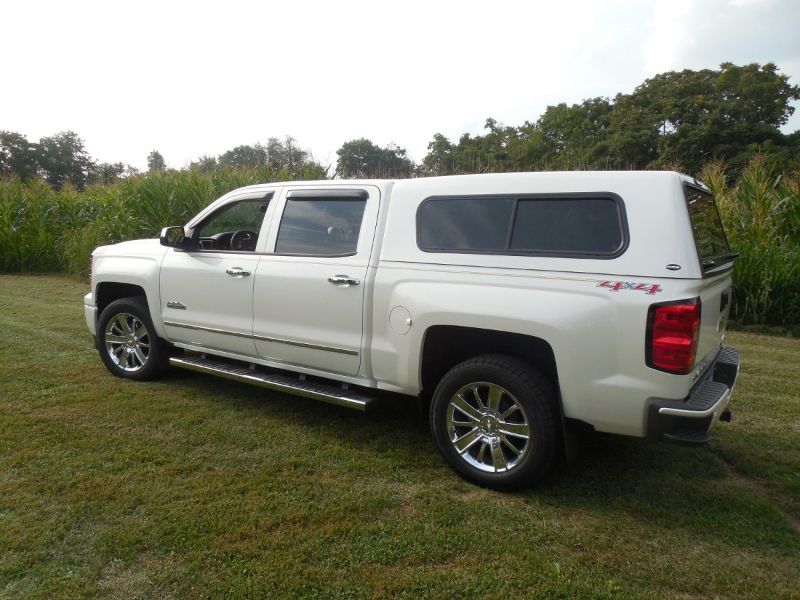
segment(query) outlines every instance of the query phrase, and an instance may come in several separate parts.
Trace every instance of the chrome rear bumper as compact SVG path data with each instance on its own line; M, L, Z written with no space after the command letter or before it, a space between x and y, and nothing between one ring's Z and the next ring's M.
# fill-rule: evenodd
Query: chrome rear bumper
M730 420L729 401L738 376L741 355L734 348L723 347L700 380L695 384L687 397L682 401L656 400L650 404L648 414L648 437L686 445L704 445L710 440L709 430L719 420Z

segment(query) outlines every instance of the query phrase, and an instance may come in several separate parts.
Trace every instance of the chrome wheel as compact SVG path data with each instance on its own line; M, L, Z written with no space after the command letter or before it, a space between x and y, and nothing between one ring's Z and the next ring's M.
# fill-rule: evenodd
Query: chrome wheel
M496 473L510 471L523 460L531 444L532 430L521 403L504 388L490 382L473 382L463 386L450 398L446 412L446 429L452 446L465 462L482 471Z
M108 355L114 365L126 372L136 372L143 368L149 359L151 346L149 333L144 323L135 315L128 313L118 313L109 320L105 328L104 337L105 347Z

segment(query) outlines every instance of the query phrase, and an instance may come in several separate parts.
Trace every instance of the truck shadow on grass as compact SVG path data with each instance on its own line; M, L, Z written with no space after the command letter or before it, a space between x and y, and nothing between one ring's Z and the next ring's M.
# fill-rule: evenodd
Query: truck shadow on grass
M699 543L738 547L786 556L800 553L800 535L766 496L741 484L731 473L728 465L708 447L690 448L650 441L602 434L583 435L579 454L572 465L561 464L535 488L509 493L488 493L501 505L536 503L565 512L586 510L602 518L633 520L646 527L664 531L681 531ZM228 409L252 411L266 418L282 420L287 426L300 427L316 446L345 448L355 454L383 458L386 472L371 467L369 476L382 478L388 486L399 480L435 494L453 494L461 496L480 489L459 479L440 459L429 433L427 418L412 399L389 396L381 399L375 408L363 413L314 401L184 372L176 372L164 380L174 387L223 403Z
M575 462L547 479L535 490L518 493L523 496L534 494L541 500L564 508L589 510L599 514L616 514L668 531L684 530L700 543L771 551L784 556L795 555L800 552L800 536L781 510L760 490L742 484L741 479L733 476L729 466L710 447L682 447L650 440L629 438L602 434L590 434L583 437L581 452Z

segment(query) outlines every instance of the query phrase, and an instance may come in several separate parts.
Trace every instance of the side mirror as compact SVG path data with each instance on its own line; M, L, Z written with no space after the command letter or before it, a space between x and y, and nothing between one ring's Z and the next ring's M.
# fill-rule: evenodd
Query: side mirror
M166 246L176 248L187 248L189 240L185 236L185 232L183 226L172 226L170 227L166 227L161 230L160 237L160 244Z

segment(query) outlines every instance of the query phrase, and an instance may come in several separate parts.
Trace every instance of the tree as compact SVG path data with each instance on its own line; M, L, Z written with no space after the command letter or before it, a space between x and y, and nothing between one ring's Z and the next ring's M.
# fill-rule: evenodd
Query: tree
M308 163L309 161L308 153L297 146L295 139L290 136L286 136L283 141L275 137L269 138L265 149L267 158L266 161L269 166L276 170L286 169L292 171Z
M406 150L391 144L385 148L381 148L365 138L345 142L337 151L338 156L336 174L343 178L382 178L409 177L413 172L415 164L406 156Z
M620 94L616 97L614 107L609 116L609 124L607 144L607 160L610 167L621 169L643 169L652 164L659 158L659 144L660 130L664 126L653 119L647 108L637 105L627 97Z
M30 143L24 135L8 131L0 131L0 176L17 176L22 182L35 176L37 172L37 156L36 145Z
M522 125L516 128L515 135L508 141L507 148L509 161L513 166L514 170L527 171L550 168L554 160L552 140L548 140L541 130L538 122L525 121Z
M611 117L611 152L625 162L635 159L635 167L660 166L678 163L689 172L695 173L712 159L721 159L736 167L741 166L764 144L784 145L787 139L779 130L794 112L791 102L800 98L800 88L790 85L786 75L779 75L775 64L737 66L730 63L723 63L718 70L666 72L647 80L629 95L618 95Z
M516 140L517 134L514 128L501 125L495 119L487 118L484 127L487 131L484 135L472 136L465 132L455 145L441 134L436 134L428 146L428 154L423 160L420 172L437 175L466 173L501 172L516 170L510 159L509 148Z
M465 133L455 143L436 133L418 171L425 174L471 173L562 168L573 169L635 169L676 167L694 174L710 160L723 159L736 171L757 153L767 153L776 160L794 161L799 153L796 135L783 135L779 129L794 112L791 102L800 98L800 88L790 85L787 76L778 74L775 64L738 66L724 62L718 70L667 72L647 80L629 94L618 94L613 101L606 98L591 98L573 106L563 103L551 106L534 122L527 121L519 127L504 127L491 118L486 120L484 134L475 136Z
M422 175L448 175L455 172L454 155L454 147L450 140L440 133L436 133L427 147L428 152L417 171Z
M89 173L88 179L89 183L95 183L110 184L124 177L129 167L120 162L115 163L101 163L93 165Z
M260 143L253 145L240 145L220 155L217 160L220 165L238 169L249 168L254 168L267 165L275 171L286 170L293 172L307 165L313 164L307 152L298 147L295 139L287 135L284 140L274 137L269 138L266 147Z
M41 138L38 145L38 164L44 179L56 189L60 189L64 183L69 182L81 189L86 185L89 174L94 164L85 149L83 141L75 132L65 131L52 136Z
M148 154L147 161L148 169L151 173L156 172L163 172L166 168L166 164L163 156L157 150L153 150Z
M212 156L203 155L197 161L190 164L190 169L198 170L202 173L210 173L214 171L218 166L218 162L216 158Z
M336 174L343 178L367 178L374 177L379 169L381 154L381 149L366 138L347 141L337 150L337 163Z
M238 146L230 150L219 156L218 161L221 166L232 167L238 169L257 167L266 164L267 153L264 147L257 143L255 146L243 145Z
M611 110L609 99L598 97L585 100L580 104L568 105L564 103L548 107L543 115L538 119L536 128L552 157L554 165L560 168L577 169L598 168L602 163L608 126L608 116Z
M410 177L414 171L415 167L414 163L408 158L406 149L400 147L391 142L387 147L383 149L383 177L404 178Z

